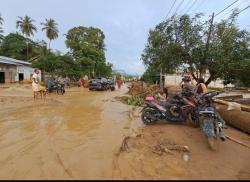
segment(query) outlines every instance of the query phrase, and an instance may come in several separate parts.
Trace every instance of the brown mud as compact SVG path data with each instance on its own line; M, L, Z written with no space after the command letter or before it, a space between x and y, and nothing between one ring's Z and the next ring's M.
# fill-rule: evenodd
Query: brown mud
M218 141L218 148L216 152L210 150L205 138L200 130L189 125L181 125L159 124L154 126L146 127L141 122L139 112L141 108L134 108L119 102L115 98L122 96L128 91L126 86L114 92L89 92L88 89L74 88L68 89L63 97L53 94L47 96L46 100L33 101L29 85L12 88L0 88L0 179L250 179L250 150L238 144L228 141L224 143ZM230 128L225 133L250 145L250 136ZM183 160L183 156L186 152L189 157L188 161Z

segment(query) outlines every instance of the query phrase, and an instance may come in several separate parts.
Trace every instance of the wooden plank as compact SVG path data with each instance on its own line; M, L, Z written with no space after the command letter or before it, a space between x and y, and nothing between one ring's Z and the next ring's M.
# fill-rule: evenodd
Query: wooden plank
M217 103L225 105L229 106L228 105L231 103L229 102L224 100L218 99L214 99L214 102ZM250 112L250 106L239 104L241 108L241 110L246 112Z
M242 99L243 97L244 96L240 94L238 95L233 95L223 96L219 96L215 98L226 100L231 100L238 99Z

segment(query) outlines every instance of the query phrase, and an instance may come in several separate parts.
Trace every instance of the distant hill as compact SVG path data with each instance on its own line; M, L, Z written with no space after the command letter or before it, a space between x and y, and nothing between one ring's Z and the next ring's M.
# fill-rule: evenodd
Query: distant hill
M113 73L117 73L123 75L121 76L133 77L137 77L140 75L135 75L126 73L126 71L119 69L115 69L114 68Z

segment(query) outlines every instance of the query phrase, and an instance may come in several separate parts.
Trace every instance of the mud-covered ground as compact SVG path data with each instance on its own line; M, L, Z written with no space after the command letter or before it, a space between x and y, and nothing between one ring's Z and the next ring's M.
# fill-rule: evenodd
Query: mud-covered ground
M224 143L218 142L217 151L210 151L205 138L200 130L188 125L180 125L160 124L153 126L145 127L140 120L139 112L140 108L134 109L114 99L123 95L127 92L126 86L114 92L90 92L86 89L80 88L70 88L63 97L54 94L47 96L46 100L33 101L31 89L28 85L0 89L0 179L250 179L250 149L230 141ZM250 145L250 136L229 127L226 134ZM183 159L184 149L188 148L188 160Z

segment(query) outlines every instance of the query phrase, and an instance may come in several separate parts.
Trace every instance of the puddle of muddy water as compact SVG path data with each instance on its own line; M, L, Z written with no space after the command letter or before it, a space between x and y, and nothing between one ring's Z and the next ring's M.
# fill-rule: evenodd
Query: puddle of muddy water
M87 90L77 88L72 89L63 96L48 96L47 101L41 101L33 102L30 106L6 109L1 115L0 122L0 179L112 179L113 159L115 153L120 146L123 137L128 134L124 127L126 126L130 127L128 111L128 107L122 103L110 101L116 96L122 94L123 90L119 90L114 92L90 92ZM108 102L101 102L105 100Z

